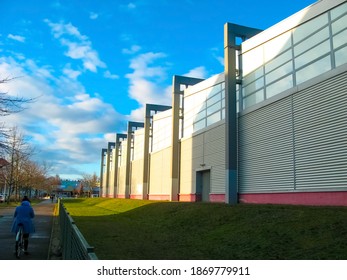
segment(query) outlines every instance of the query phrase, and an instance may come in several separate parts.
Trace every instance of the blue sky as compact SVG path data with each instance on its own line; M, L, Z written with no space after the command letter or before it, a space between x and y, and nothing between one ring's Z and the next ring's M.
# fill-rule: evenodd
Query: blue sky
M78 179L83 173L100 175L100 150L115 139L115 134L124 132L127 121L143 121L143 105L149 103L171 105L171 84L173 75L187 75L200 78L207 78L223 71L223 25L227 22L263 29L267 28L315 2L314 0L301 0L284 2L269 0L258 1L254 0L237 1L229 0L208 1L204 0L132 0L65 0L1 0L0 35L0 77L19 77L0 88L12 95L37 99L34 103L27 105L27 110L2 118L7 126L17 126L24 135L28 136L36 151L35 158L38 162L44 161L50 165L52 175L59 174L61 178Z

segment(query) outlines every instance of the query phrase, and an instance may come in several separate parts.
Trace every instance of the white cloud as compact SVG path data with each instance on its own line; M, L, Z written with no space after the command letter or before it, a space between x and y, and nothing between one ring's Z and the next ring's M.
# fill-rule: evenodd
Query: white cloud
M54 77L51 72L53 70L48 66L43 66L39 67L32 59L26 59L24 62L24 64L28 70L32 73L37 77L40 77L44 79L54 79Z
M136 7L137 6L133 3L130 3L127 5L128 9L135 9Z
M167 78L166 67L154 65L157 61L163 61L162 59L167 56L163 53L154 53L150 52L148 53L140 54L131 60L130 67L134 71L131 73L126 75L130 82L129 92L129 96L134 99L140 104L139 108L132 110L128 120L139 121L143 121L144 116L145 104L150 104L171 105L172 93L172 85L161 85L160 82ZM198 66L182 76L205 79L209 74L204 66Z
M224 66L224 58L219 49L220 48L212 48L211 51L213 57L223 66Z
M25 37L18 35L9 34L7 37L10 39L20 42L23 42L21 43L25 42Z
M130 61L130 67L134 71L126 75L130 82L129 93L130 97L138 102L140 107L132 111L129 117L130 120L139 121L143 121L145 104L150 104L171 105L172 93L172 85L170 84L161 85L162 81L166 80L167 76L167 69L161 65L166 56L164 53L159 53L147 52L149 53L144 53L137 56ZM204 66L200 66L190 70L187 74L182 75L197 78L204 78L208 77L208 72ZM160 65L156 65L159 60Z
M147 103L155 103L164 105L170 103L171 96L166 93L164 88L160 86L160 82L164 80L167 76L166 69L161 66L151 66L157 60L165 57L166 55L162 53L154 53L150 52L148 53L141 54L131 60L130 67L134 72L126 75L126 76L130 81L129 96L134 99L140 104L143 105Z
M108 70L104 72L104 77L110 79L119 79L119 76L115 74L113 74Z
M123 4L119 5L120 10L125 11L125 12L134 10L138 7L137 6L135 3L131 2L127 3L129 4Z
M63 73L70 79L74 80L78 78L78 76L82 73L79 71L71 69L71 67L69 63L63 70Z
M193 69L192 69L187 73L182 76L185 76L195 78L199 78L203 79L207 78L208 74L208 73L205 67L204 66L200 66Z
M97 13L91 12L90 11L89 18L93 20L97 19L99 15Z
M19 113L3 117L2 121L8 126L17 126L26 136L31 137L32 141L37 147L38 154L36 156L37 160L46 160L51 166L60 167L53 172L64 174L73 172L81 174L82 170L71 169L71 164L92 163L99 167L98 163L100 150L105 143L105 138L119 127L123 128L124 117L117 113L111 104L106 103L99 97L86 93L84 87L75 79L78 74L73 72L68 64L65 68L65 75L61 76L53 75L53 71L47 66L39 66L30 60L18 62L9 57L0 57L0 73L13 77L19 77L4 85L1 85L1 90L13 95L31 98L37 97L36 101L26 105L27 109Z
M131 113L129 117L129 121L130 120L132 121L143 122L145 114L145 108L146 107L142 106L139 108L131 111Z
M215 56L215 57L219 63L223 66L224 66L224 57L220 56Z
M66 24L65 24L62 22L58 23L54 23L47 19L45 19L44 22L50 26L48 27L50 27L54 37L57 38L59 38L64 35L69 35L77 38L82 41L87 40L88 38L80 33L77 28L70 23Z
M131 74L126 75L131 79L131 80L143 77L152 78L150 77L162 78L166 76L166 74L165 69L161 66L149 66L159 59L167 56L163 53L157 53L149 52L147 53L141 54L136 57L132 59L129 67L135 71Z
M76 60L82 60L84 69L93 72L97 72L97 68L106 68L106 64L100 60L98 53L92 47L92 45L87 36L81 34L77 28L70 23L66 24L62 22L58 23L53 23L47 19L43 21L45 21L50 27L55 38L59 39L60 43L69 49L65 53L66 56Z
M104 134L104 139L106 143L109 142L114 142L116 139L116 133L108 133Z
M122 53L127 54L134 54L141 50L141 47L137 45L133 45L133 47L132 45L130 49L124 48L123 50L122 48Z
M126 75L130 82L129 93L130 97L138 102L140 107L132 111L129 117L130 120L139 121L143 121L145 104L152 104L171 105L171 85L162 85L161 82L165 81L167 76L167 69L160 65L154 65L158 61L162 64L163 59L167 56L163 53L159 53L147 52L149 53L140 54L130 61L130 67L134 71Z

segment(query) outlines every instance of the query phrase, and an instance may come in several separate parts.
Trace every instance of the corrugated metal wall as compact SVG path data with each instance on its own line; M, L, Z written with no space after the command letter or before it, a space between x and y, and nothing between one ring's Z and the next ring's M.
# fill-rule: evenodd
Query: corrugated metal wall
M211 174L210 191L214 194L225 194L225 126L224 121L222 121L217 124L211 126L208 130L204 130L200 133L188 138L181 140L181 157L180 180L180 194L196 194L196 170L211 169Z
M211 166L211 193L216 194L225 194L225 153L225 125L223 120L223 123L209 130L205 133L204 140L204 159L206 166Z
M318 83L260 108L240 116L239 121L239 193L311 191L347 190L347 72Z
M347 190L347 72L325 82L318 84L299 93L293 96L294 119L295 133L295 150L296 190L313 190L311 191L325 190L342 189Z

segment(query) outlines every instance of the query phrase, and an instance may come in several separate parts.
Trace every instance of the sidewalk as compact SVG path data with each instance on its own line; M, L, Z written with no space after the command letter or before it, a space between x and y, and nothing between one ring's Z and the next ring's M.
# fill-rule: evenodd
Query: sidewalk
M33 206L35 212L35 216L34 220L36 232L29 237L29 248L28 246L29 255L23 255L21 259L36 260L61 259L59 249L59 229L57 224L58 218L53 215L56 204L51 202L51 200L45 200L40 203ZM5 207L0 209L0 260L15 260L14 251L14 234L10 232L13 219L14 207Z

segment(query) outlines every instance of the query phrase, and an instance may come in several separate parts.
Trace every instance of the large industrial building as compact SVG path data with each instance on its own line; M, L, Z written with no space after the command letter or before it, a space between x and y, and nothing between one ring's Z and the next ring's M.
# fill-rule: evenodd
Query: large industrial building
M176 201L201 201L234 203L262 203L318 205L347 205L347 0L321 0L264 31L244 26L228 23L224 27L224 72L205 80L192 77L174 76L172 87L172 106L163 106L159 104L147 104L143 122L129 122L125 134L118 133L115 140L101 152L101 196L106 197Z

